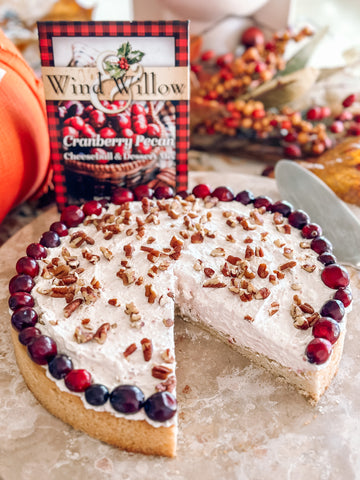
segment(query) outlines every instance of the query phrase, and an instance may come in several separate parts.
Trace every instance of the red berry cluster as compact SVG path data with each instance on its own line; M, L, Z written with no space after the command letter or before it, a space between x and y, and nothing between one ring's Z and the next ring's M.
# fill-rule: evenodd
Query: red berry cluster
M127 70L129 69L129 65L127 59L125 57L121 57L118 62L119 67L123 70Z
M81 148L81 152L96 155L97 163L119 162L131 160L132 153L146 155L152 152L153 146L144 139L160 138L162 133L159 125L148 112L145 106L140 103L134 103L120 113L117 111L125 106L125 101L102 101L103 107L115 113L106 113L97 109L90 102L68 101L58 109L63 122L62 134L63 138L70 136L74 138L96 138L98 134L102 139L122 138L123 142L112 147L103 147ZM79 151L77 146L73 151ZM112 152L110 159L108 152Z
M192 70L197 77L192 90L192 105L196 114L193 118L193 133L201 135L218 135L242 138L254 138L258 141L282 147L283 155L290 158L302 158L320 155L344 137L360 135L360 113L354 115L349 109L357 99L353 93L342 101L341 111L333 112L326 106L314 106L305 112L297 111L287 106L280 109L266 110L263 103L250 97L253 89L273 78L275 74L286 67L283 56L287 43L291 40L298 41L312 33L308 29L304 29L296 35L288 31L280 35L276 33L270 42L266 42L263 32L256 27L251 27L243 33L241 40L244 50L242 54L236 57L232 52L217 57L214 51L210 50L203 52L197 61L192 64ZM244 100L244 95L250 99Z

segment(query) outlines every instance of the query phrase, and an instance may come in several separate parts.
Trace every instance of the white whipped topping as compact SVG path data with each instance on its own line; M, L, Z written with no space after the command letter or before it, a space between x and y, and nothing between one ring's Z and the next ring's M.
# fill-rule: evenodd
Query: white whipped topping
M119 384L137 385L147 397L156 392L156 386L163 381L152 377L151 371L154 365L163 365L175 371L175 363L165 363L162 355L167 349L174 355L173 327L164 326L163 319L174 319L174 301L166 294L176 292L176 301L182 312L211 326L233 341L297 371L315 370L324 367L311 364L304 358L305 347L312 338L311 330L298 330L293 325L290 310L295 293L318 312L325 301L333 296L334 291L324 285L319 275L323 266L316 260L317 254L310 249L299 248L299 243L305 241L297 229L291 228L291 235L280 233L274 224L272 214L261 215L265 225L255 225L251 219L247 222L256 229L247 231L237 222L235 228L227 225L223 212L233 212L230 219L240 215L248 217L251 209L239 203L221 203L210 209L204 209L202 200L193 205L183 203L183 208L198 213L198 217L190 220L193 224L191 235L199 228L215 233L215 238L205 238L203 243L192 243L179 233L186 231L183 212L178 218L170 218L165 210L159 212L160 224L145 223L145 236L141 239L125 234L128 229L137 229L136 217L144 220L146 216L139 201L130 204L132 215L130 225L125 225L124 231L105 241L103 231L97 231L94 225L81 225L76 229L70 229L69 236L63 238L60 247L48 250L48 257L41 263L41 270L55 257L62 259L62 248L66 247L80 262L79 266L85 269L80 276L85 286L90 284L94 278L100 282L100 296L96 302L88 305L84 303L67 318L62 314L66 303L64 298L56 298L40 293L51 288L53 280L37 277L33 293L36 309L40 315L39 329L57 342L58 351L70 355L75 368L84 368L90 372L94 382L106 385L110 391ZM203 283L208 280L203 271L204 267L212 268L218 276L228 254L244 259L246 246L244 237L254 238L249 247L262 247L265 256L250 258L249 264L256 277L251 282L257 290L266 286L272 293L265 299L244 302L228 289L230 278L219 275L228 285L224 288L203 288ZM174 235L185 243L179 261L170 260L171 266L166 270L160 270L152 279L148 275L149 269L167 259L163 256L154 264L147 259L147 252L141 251L141 244L161 251L169 247L171 239ZM274 285L256 274L259 263L265 263L271 273L290 260L283 255L283 248L273 243L278 239L294 251L292 260L297 262L296 268L284 270L285 277ZM81 320L89 318L92 332L107 321L112 326L103 345L93 340L87 343L78 343L74 337L75 327L84 327ZM121 260L128 260L137 278L143 276L144 284L124 286L122 281L116 274L121 267ZM94 245L82 244L79 249L70 247L70 236L77 230L82 230L95 241ZM132 328L129 315L125 313L126 304L135 303L141 315L140 328ZM145 362L140 341L144 338L152 339L153 355L149 362ZM145 419L154 426L176 424L176 416L164 424L151 421L142 410L136 414L125 417L136 420ZM86 408L110 412L116 416L125 416L113 410L109 402L98 408L87 404L83 394L79 394ZM149 304L145 294L145 284L151 284L158 295L153 304ZM84 258L80 252L85 248L100 257L100 261L94 265ZM130 244L135 250L131 259L125 257L124 246ZM114 256L109 262L103 255L99 247L106 247ZM210 252L219 247L225 249L225 256L212 256ZM124 351L135 342L137 349L129 356L124 358ZM274 301L279 303L279 311L270 317L269 310ZM311 274L300 267L304 264L316 265L316 270ZM117 299L121 306L109 305L108 299ZM193 268L199 258L203 262L199 271ZM63 381L55 381L61 390L67 391ZM118 207L111 205L106 213L114 213ZM175 201L173 211L179 212L179 202ZM293 284L301 285L301 290L290 289ZM248 315L254 319L251 323L243 318ZM149 237L155 237L154 243L146 243ZM261 236L261 232L269 232L264 240ZM235 243L225 239L231 234ZM211 218L206 218L207 211L211 211ZM339 324L345 329L345 319ZM165 301L159 302L161 295Z

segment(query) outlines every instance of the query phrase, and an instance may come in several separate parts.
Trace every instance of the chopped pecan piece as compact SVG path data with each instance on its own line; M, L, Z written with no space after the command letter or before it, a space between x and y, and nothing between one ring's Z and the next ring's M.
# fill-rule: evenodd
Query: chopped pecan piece
M89 331L84 329L79 326L78 326L75 328L74 337L77 343L81 344L82 343L86 343L92 340L94 336L94 332Z
M204 236L199 230L191 235L191 243L196 244L203 243L204 239Z
M211 256L216 257L221 256L225 256L225 251L222 247L218 247L214 249L210 252L210 254Z
M270 290L268 288L264 287L260 289L259 289L255 295L255 299L266 299L270 294Z
M313 314L315 310L314 309L310 304L307 303L303 303L299 305L300 309L306 314Z
M249 315L245 315L244 318L246 320L250 322L253 322L254 320L254 318L253 317Z
M115 298L111 299L108 300L108 304L109 304L113 306L120 306L120 304L118 304L118 300Z
M83 258L84 258L90 262L90 263L95 264L100 261L100 256L92 253L89 250L85 249L83 251L82 249L82 254Z
M125 358L126 358L132 354L133 353L134 353L137 348L137 347L135 343L131 343L126 349L123 354Z
M144 359L147 362L151 360L153 351L152 341L151 340L147 338L143 338L141 341L142 348Z
M145 295L148 299L148 303L154 303L157 296L157 294L152 285L151 284L147 284L146 286L145 284Z
M167 379L167 378L173 371L172 369L162 365L154 365L152 369L152 375L155 379L156 378L163 380Z
M66 318L70 317L73 312L83 303L83 300L81 299L75 299L66 305L63 310L65 318Z
M101 344L102 344L106 341L107 337L107 333L110 329L110 324L106 322L107 323L103 323L97 330L94 335L94 340Z
M167 391L171 393L172 392L173 392L176 386L176 380L175 376L171 375L165 381L158 384L155 386L156 391L161 392Z
M204 268L204 272L206 276L210 278L214 275L215 271L211 268Z
M277 225L276 224L276 229L281 233L287 234L291 234L291 227L290 225L286 223L287 224Z
M272 302L270 306L270 308L268 312L270 317L271 316L272 316L278 312L280 306L278 302Z
M280 271L282 271L293 268L297 265L296 261L291 261L289 262L288 262L284 264L282 264L279 268Z
M97 293L89 286L85 287L81 287L81 289L80 290L85 302L87 305L95 302L96 300L97 302L98 297Z
M265 263L260 263L258 267L257 273L260 278L266 278L268 276L269 272Z
M113 253L108 249L106 247L100 246L100 250L102 253L105 259L108 259L106 260L111 261L113 257Z
M248 245L247 246L245 252L245 259L247 259L247 260L252 258L255 254L254 250Z
M203 284L203 287L208 288L222 288L226 287L226 284L222 282L220 278L217 276L207 279Z
M168 347L164 352L161 353L161 356L165 363L172 363L176 360Z
M240 257L232 256L233 255L228 255L228 258L227 256L226 261L230 263L232 265L239 265L241 261Z
M275 225L281 225L283 223L284 219L283 215L279 212L275 212L273 216L273 221Z
M288 247L284 247L283 251L283 255L287 258L289 259L293 258L293 249L292 249Z
M310 273L311 273L316 269L316 265L304 264L305 265L301 265L301 268Z
M264 221L264 220L261 215L259 211L260 210L255 209L251 211L250 212L250 216L255 224L259 225L263 225Z

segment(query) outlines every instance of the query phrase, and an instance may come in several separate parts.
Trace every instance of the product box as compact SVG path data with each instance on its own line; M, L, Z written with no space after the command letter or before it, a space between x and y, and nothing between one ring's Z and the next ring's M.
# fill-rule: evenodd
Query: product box
M187 186L187 154L189 142L189 69L188 22L170 21L129 22L42 22L38 24L43 81L45 90L56 198L60 210L69 203L79 203L97 197L109 196L114 188L121 186L133 188L137 185L147 184L154 189L160 186L170 186L176 191L186 190Z

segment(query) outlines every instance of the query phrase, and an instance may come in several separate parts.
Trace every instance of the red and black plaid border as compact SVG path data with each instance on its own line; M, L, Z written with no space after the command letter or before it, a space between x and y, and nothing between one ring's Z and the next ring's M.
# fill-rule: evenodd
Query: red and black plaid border
M175 66L188 66L189 62L188 22L176 21L161 21L157 22L145 21L136 21L132 22L38 22L39 43L42 66L54 66L53 45L52 38L57 37L87 37L91 36L120 37L175 37ZM47 110L50 136L50 140L56 199L60 210L67 206L67 190L62 160L61 141L59 127L59 119L57 113L57 103L53 101L47 101ZM176 105L176 180L177 192L187 188L188 172L187 166L189 142L189 101L179 101Z

